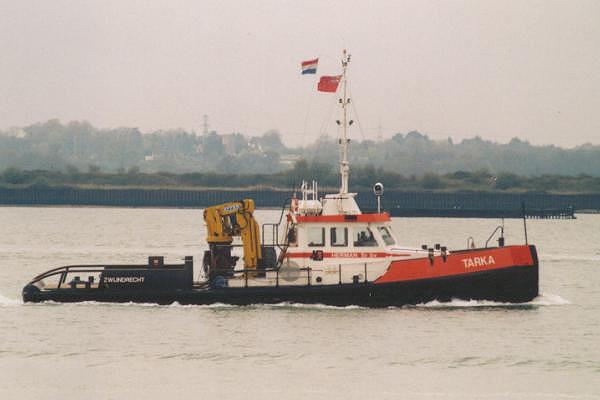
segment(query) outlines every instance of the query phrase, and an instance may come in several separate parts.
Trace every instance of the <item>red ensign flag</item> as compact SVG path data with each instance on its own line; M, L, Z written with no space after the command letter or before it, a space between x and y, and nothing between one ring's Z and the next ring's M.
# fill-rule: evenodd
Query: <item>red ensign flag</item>
M336 75L338 76L321 76L317 86L318 91L325 92L336 92L340 81L342 76L340 75Z

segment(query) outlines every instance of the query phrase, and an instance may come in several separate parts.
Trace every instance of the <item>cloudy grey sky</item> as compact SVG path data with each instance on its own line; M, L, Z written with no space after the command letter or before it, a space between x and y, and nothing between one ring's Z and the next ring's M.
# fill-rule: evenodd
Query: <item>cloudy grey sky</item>
M516 135L537 144L557 144L569 147L586 142L600 143L600 1L325 1L121 0L117 1L61 0L0 0L0 129L58 118L63 121L86 120L99 127L134 126L146 131L179 127L201 131L203 113L208 115L211 127L222 133L237 131L259 135L271 128L278 129L290 144L314 139L321 133L336 134L330 117L335 96L315 92L315 76L300 76L299 61L320 56L319 74L337 74L340 49L347 47L354 57L350 69L353 97L364 134L355 129L353 138L373 138L416 129L434 138L479 136L504 143Z

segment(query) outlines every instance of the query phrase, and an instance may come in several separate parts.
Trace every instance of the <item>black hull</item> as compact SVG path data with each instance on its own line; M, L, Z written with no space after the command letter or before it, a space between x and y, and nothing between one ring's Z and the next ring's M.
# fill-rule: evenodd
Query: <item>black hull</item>
M381 284L369 283L330 285L230 288L141 290L123 289L70 289L40 290L30 284L23 289L23 299L27 302L55 301L60 302L80 302L89 301L125 303L123 302L169 304L173 303L203 305L218 303L237 305L266 304L274 304L283 302L340 306L355 305L369 307L383 307L408 305L425 303L436 300L444 303L453 299L473 300L486 300L511 303L522 303L530 301L538 295L538 265L536 258L532 266L517 266L439 278Z

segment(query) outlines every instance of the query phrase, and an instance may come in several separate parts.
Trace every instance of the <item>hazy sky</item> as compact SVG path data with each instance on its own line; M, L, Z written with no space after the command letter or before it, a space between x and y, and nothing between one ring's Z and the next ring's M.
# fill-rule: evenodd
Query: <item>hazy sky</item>
M321 133L337 134L331 117L336 95L316 93L316 76L300 76L299 61L320 56L319 74L337 74L341 49L347 46L353 57L350 69L353 98L365 137L376 139L379 131L385 136L416 129L437 139L451 136L456 139L475 136L505 142L516 135L537 144L553 143L568 147L587 142L600 144L600 1L302 1L199 1L168 1L0 0L0 129L58 118L63 121L86 120L99 127L132 126L144 131L182 127L202 132L202 114L208 114L211 128L225 134L235 131L256 135L275 127L290 144L314 139ZM361 132L354 128L351 137L363 139Z

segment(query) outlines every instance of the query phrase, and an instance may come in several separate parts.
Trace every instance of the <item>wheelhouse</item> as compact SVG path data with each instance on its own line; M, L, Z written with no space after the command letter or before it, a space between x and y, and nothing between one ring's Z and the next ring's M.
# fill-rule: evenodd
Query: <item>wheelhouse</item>
M336 218L312 217L298 218L298 224L291 227L288 232L288 239L289 251L293 251L293 248L329 248L333 251L343 251L347 249L383 249L396 244L397 240L391 224L391 220L387 214L365 214L352 218L342 215Z

